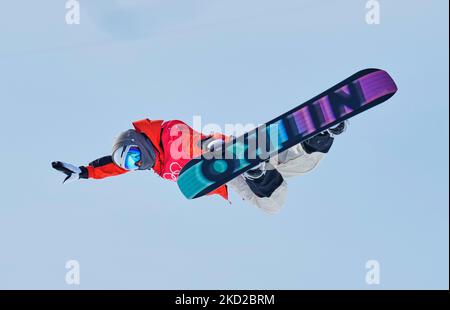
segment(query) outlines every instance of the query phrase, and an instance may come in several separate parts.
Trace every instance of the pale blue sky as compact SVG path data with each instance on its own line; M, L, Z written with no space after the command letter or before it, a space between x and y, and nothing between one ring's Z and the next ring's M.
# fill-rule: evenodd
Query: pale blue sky
M32 0L2 1L0 12L0 84L2 163L0 222L0 289L73 289L64 283L66 260L75 259L81 263L81 286L87 289L448 289L449 260L448 89L448 1L381 0L381 25L370 26L365 23L365 0L282 0L98 1L81 1L81 25L66 26L64 0ZM312 97L359 70L370 66L388 70L398 83L399 91L390 101L352 120L348 132L337 140L331 152L313 173L289 181L290 192L285 209L277 216L269 216L242 202L232 193L233 206L214 196L187 202L174 184L157 178L153 173L136 173L101 181L83 181L61 186L62 176L50 168L50 161L61 160L81 165L110 152L113 137L137 119L181 119L191 124L193 115L201 115L206 123L263 123ZM373 258L381 263L381 286L368 286L365 282L365 262Z

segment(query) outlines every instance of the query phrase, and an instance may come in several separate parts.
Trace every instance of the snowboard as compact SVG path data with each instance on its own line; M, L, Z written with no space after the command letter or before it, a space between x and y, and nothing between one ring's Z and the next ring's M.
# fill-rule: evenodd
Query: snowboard
M377 69L366 69L355 74L317 96L265 124L246 133L240 137L235 138L224 144L220 151L208 152L189 161L180 172L177 183L184 196L189 199L197 198L207 194L223 185L262 162L308 139L337 124L386 101L396 93L397 87L394 81L387 72Z

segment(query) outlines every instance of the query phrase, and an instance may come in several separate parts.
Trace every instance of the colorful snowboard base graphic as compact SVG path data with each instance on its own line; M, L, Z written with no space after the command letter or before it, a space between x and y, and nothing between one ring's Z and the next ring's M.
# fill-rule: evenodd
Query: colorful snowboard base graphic
M184 196L189 199L197 198L205 195L225 184L246 171L254 167L264 160L282 152L345 120L350 118L387 100L395 94L397 90L396 84L387 72L377 69L367 69L357 73L321 94L267 123L225 144L221 158L215 158L213 153L205 153L200 157L193 159L186 164L181 171L177 181L179 187ZM249 148L249 141L261 141L261 138L268 143L262 148L257 147ZM267 144L271 145L267 151Z

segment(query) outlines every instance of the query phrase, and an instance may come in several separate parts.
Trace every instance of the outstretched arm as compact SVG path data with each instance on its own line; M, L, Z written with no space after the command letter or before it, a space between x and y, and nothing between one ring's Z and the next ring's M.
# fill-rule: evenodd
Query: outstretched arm
M106 156L96 160L92 162L87 166L80 166L78 167L64 162L56 161L52 163L52 167L57 170L65 174L66 178L64 179L63 183L72 181L74 180L91 178L96 179L101 179L109 177L126 173L128 171L116 165L113 161L111 156Z

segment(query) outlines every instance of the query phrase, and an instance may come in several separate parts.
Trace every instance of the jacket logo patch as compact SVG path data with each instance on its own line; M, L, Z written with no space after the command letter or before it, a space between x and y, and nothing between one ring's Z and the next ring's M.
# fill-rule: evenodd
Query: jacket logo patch
M163 178L174 181L177 181L179 175L182 168L180 164L176 162L174 162L170 164L169 168L170 172L167 172L163 174Z

